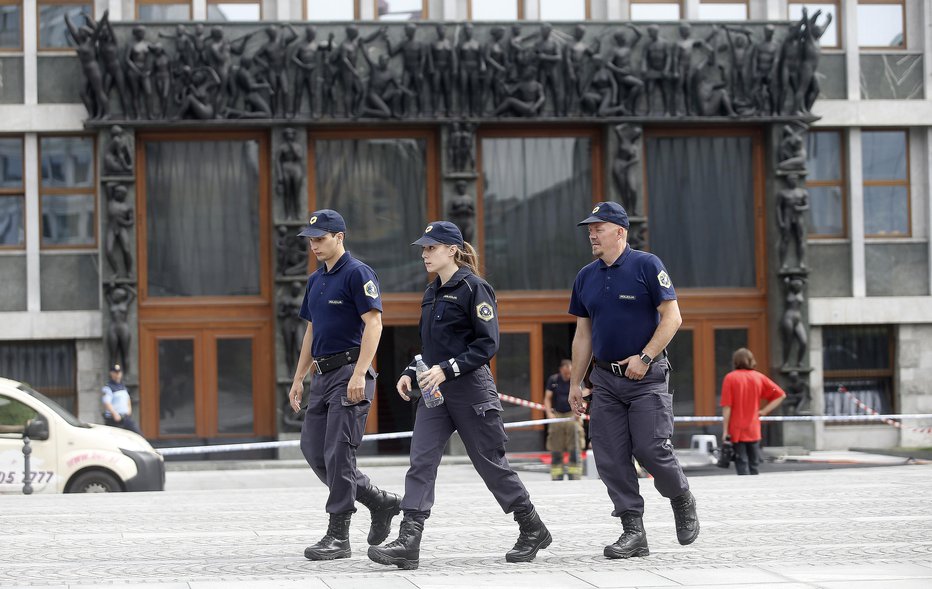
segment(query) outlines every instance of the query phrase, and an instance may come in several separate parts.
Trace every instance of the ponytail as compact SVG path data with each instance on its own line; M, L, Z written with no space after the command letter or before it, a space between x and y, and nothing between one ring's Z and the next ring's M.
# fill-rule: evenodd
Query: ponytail
M478 255L476 251L470 243L464 241L464 247L462 248L457 247L454 257L454 262L460 267L468 267L473 274L481 277L479 269Z

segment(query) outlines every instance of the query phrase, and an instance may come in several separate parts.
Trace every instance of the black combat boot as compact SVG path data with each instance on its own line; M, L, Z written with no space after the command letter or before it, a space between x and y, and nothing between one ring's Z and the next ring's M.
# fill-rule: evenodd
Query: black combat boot
M612 559L622 559L648 556L649 552L646 534L643 525L642 517L635 512L627 511L620 516L623 527L623 533L616 542L605 547L603 553L605 557Z
M397 495L380 489L372 485L364 489L357 488L357 501L369 509L371 516L371 522L367 540L369 545L379 545L389 536L392 519L400 513L401 498Z
M539 517L535 509L532 506L529 512L515 512L514 519L519 523L520 534L512 550L506 553L506 562L530 562L535 558L538 551L550 545L552 541L552 536Z
M304 554L307 559L315 561L348 558L352 555L349 540L349 527L353 512L348 511L342 513L330 514L329 524L325 536L315 544L306 548Z
M413 570L419 567L419 547L423 530L423 524L411 519L403 519L400 525L398 538L382 547L378 546L370 546L368 550L368 557L375 562L384 565L395 565L402 570Z
M671 504L675 519L677 538L681 545L688 545L695 541L699 533L700 529L696 508L696 499L690 491L689 491L675 498L671 499Z

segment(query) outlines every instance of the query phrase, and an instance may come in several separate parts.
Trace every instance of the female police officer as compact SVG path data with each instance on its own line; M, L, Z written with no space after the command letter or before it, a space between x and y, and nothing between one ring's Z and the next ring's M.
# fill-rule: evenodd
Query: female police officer
M437 273L437 278L428 286L422 301L420 329L424 360L431 369L422 375L419 385L425 390L441 384L445 404L430 408L421 403L416 414L410 460L401 507L404 513L398 538L382 547L370 546L368 556L377 563L415 570L419 563L419 548L423 527L434 501L435 480L444 447L454 431L458 431L473 465L505 512L513 513L521 531L514 548L505 555L508 562L527 562L534 559L538 550L551 544L551 535L538 516L523 484L507 462L504 445L507 440L500 414L502 408L488 364L499 347L499 334L495 295L490 285L478 276L476 253L453 222L439 221L428 225L423 236L411 245L423 245L422 256L427 271ZM413 362L398 380L397 391L408 401L416 372Z

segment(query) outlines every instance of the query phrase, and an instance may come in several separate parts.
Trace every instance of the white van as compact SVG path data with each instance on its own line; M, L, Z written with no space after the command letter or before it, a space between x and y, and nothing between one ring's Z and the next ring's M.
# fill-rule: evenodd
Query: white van
M123 429L82 422L54 401L20 382L0 377L0 493L23 493L24 474L23 433L29 435L32 450L30 467L33 493L151 491L164 490L165 473L164 460L143 437Z

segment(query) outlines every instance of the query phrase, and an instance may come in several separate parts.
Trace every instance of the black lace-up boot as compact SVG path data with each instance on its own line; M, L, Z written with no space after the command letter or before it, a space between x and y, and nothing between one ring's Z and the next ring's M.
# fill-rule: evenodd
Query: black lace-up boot
M623 527L623 533L616 542L605 547L603 553L605 557L612 559L624 559L634 557L642 557L650 555L645 531L643 525L642 517L636 513L628 511L621 514L621 520Z
M413 570L419 567L419 547L423 530L423 524L407 518L400 523L399 535L397 539L383 546L370 546L368 550L368 557L375 562L384 565L394 565L403 570Z
M675 498L671 499L671 504L675 519L677 538L681 545L688 545L695 541L699 533L700 528L696 508L696 499L690 491L689 491Z
M519 523L520 534L512 550L506 553L506 562L530 562L535 558L538 551L550 545L552 541L552 536L539 517L535 509L533 507L527 512L515 512L514 519Z
M307 559L315 561L324 560L331 560L351 557L351 550L349 540L349 527L353 512L349 511L330 515L330 520L325 536L315 544L306 548L304 554Z
M357 501L369 509L371 516L371 522L367 540L369 545L379 545L389 536L390 532L392 519L400 513L401 498L397 495L380 489L372 485L364 489L357 488Z

